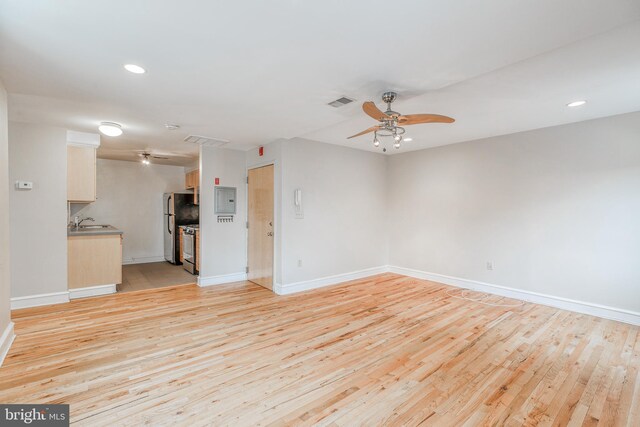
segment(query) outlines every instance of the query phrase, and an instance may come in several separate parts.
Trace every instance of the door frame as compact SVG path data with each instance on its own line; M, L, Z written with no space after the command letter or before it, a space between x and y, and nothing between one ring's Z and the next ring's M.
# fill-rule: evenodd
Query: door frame
M249 215L249 199L248 178L250 170L272 165L274 167L273 194L274 199L273 208L274 223L273 228L274 235L272 251L273 251L272 276L272 292L277 294L280 287L277 267L279 260L279 255L276 250L278 246L277 242L281 242L280 237L280 208L279 204L281 192L281 188L277 184L279 182L279 168L278 161L274 159L256 163L246 167L245 192L246 220L248 223ZM246 263L248 268L249 256L249 232L245 226L246 238Z

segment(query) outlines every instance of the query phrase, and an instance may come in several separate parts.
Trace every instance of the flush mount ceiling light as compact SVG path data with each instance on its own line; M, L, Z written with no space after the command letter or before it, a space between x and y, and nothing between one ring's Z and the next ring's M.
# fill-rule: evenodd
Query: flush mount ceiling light
M404 126L427 123L454 123L454 118L436 114L421 114L403 115L391 109L391 105L395 100L398 95L394 92L385 92L382 96L382 101L387 104L387 110L383 112L371 101L365 102L362 107L364 112L371 117L378 120L378 124L349 137L349 139L373 132L374 136L373 145L378 148L381 144L380 137L392 137L394 148L399 149L403 141L411 141L411 138L404 138L405 130ZM381 151L386 152L384 145Z
M567 104L566 103L567 107L576 107L584 105L588 101L584 100L577 100L579 101L574 101Z
M103 135L114 137L122 135L123 131L122 132L122 127L120 124L112 122L103 122L99 125L98 129Z
M165 124L165 128L168 130L177 130L181 127L177 124L173 124L167 123L169 124Z
M132 73L137 74L143 74L147 71L144 68L138 65L132 64L125 64L124 67L126 70Z

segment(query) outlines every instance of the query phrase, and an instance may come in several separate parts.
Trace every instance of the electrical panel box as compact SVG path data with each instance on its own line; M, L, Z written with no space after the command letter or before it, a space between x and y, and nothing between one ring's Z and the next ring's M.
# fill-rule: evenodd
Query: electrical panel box
M226 215L232 215L236 214L236 187L223 187L219 186L215 188L215 214Z

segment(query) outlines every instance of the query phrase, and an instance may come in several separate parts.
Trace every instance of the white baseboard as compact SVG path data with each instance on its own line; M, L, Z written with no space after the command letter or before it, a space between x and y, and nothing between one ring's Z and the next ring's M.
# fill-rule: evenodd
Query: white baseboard
M0 337L0 365L1 367L15 337L14 328L14 322L9 322L5 329Z
M388 266L379 266L381 267L376 267L352 272L305 281L297 282L289 284L275 284L273 289L276 294L281 295L285 295L319 288L353 280L361 279L367 277L388 272Z
M123 259L122 265L126 265L139 264L147 263L164 262L165 260L164 256L155 256L151 257L135 257Z
M243 272L244 273L236 273L223 275L203 277L204 276L198 276L197 283L200 287L217 285L234 282L243 281L247 280L247 274Z
M389 266L389 272L436 282L457 287L469 289L511 298L585 314L635 325L640 325L640 313L628 310L560 297L551 295L527 291L466 279L395 266Z
M82 288L70 289L69 292L69 298L73 299L97 296L104 295L112 294L117 292L117 284L108 284L106 285L102 285Z
M69 302L69 294L68 290L63 292L60 292L19 297L15 297L11 298L11 308L12 310L16 309L64 303Z

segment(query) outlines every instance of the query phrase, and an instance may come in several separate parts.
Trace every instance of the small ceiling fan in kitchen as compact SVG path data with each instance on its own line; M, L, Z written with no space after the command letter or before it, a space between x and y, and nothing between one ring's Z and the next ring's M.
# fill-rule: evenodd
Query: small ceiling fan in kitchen
M98 153L98 157L108 159L132 161L139 161L143 164L147 165L152 163L153 159L161 160L163 164L171 164L174 162L182 163L191 159L197 159L197 154L188 153L173 151L167 151L150 148L137 149L133 148L124 149L120 148L113 148L106 146L100 146Z
M167 160L170 158L168 157L154 155L149 152L145 151L137 153L141 158L141 163L145 165L149 165L151 163L151 159L156 159Z
M380 146L380 141L379 137L392 137L394 142L393 144L396 149L399 149L404 139L405 130L404 126L429 123L452 123L456 120L447 116L435 114L417 114L403 115L391 109L391 105L397 97L397 92L385 92L382 96L382 101L387 104L387 109L383 112L372 101L368 101L363 104L362 108L365 113L371 117L379 121L379 123L365 130L347 138L349 139L373 132L374 134L373 144L376 148ZM387 152L384 146L382 151Z

